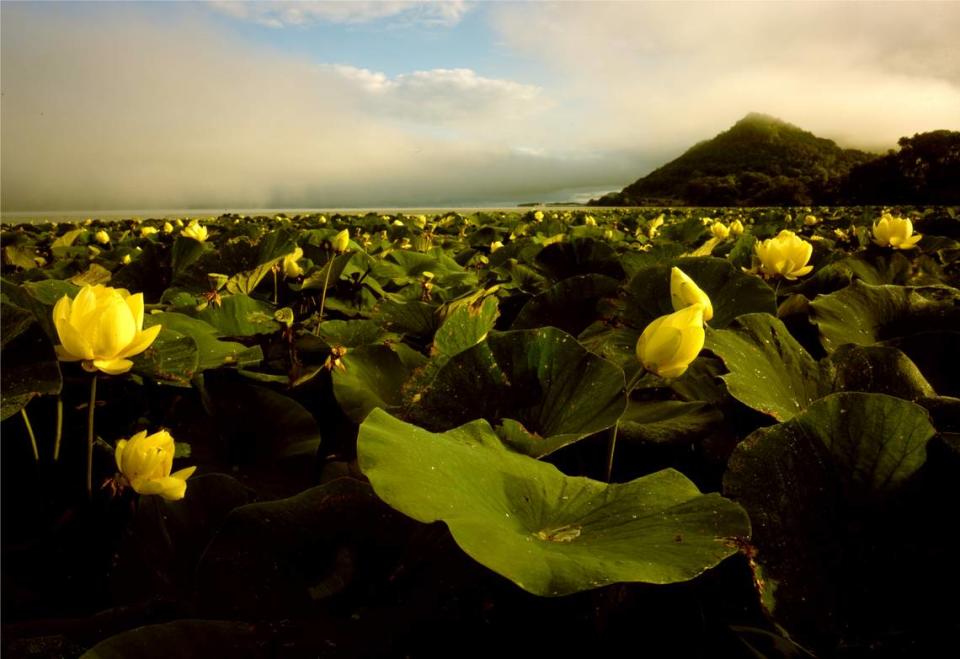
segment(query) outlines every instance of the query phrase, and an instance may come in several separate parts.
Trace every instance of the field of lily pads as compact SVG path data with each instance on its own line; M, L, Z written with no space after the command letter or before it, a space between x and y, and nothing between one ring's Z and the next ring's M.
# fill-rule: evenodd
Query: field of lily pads
M960 225L957 208L847 208L530 210L420 215L370 213L144 219L2 226L2 644L5 657L452 657L520 653L692 657L794 657L939 656L956 641L957 483L960 472Z

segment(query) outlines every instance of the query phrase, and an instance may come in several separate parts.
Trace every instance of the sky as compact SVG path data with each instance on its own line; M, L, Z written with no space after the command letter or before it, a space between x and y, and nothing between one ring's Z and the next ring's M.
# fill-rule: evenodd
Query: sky
M885 152L902 136L942 128L960 130L960 3L956 2L394 2L200 2L104 3L0 2L0 207L6 212L129 209L415 207L497 205L531 201L578 201L620 188L730 126L750 111L770 114L846 146Z

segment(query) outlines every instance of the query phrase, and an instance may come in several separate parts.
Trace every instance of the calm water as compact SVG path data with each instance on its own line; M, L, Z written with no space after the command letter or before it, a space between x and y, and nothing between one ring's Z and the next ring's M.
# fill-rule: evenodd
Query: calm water
M267 216L283 213L288 215L322 213L327 214L341 213L362 215L370 212L390 214L434 214L454 211L465 214L479 212L521 212L534 208L546 210L584 210L583 206L515 206L452 207L392 208L323 208L301 209L280 208L274 209L153 209L94 211L62 211L52 212L6 213L0 214L0 222L7 224L55 222L77 222L89 218L112 220L118 220L134 218L147 219L159 219L195 217L217 217L226 213L233 213L251 216Z

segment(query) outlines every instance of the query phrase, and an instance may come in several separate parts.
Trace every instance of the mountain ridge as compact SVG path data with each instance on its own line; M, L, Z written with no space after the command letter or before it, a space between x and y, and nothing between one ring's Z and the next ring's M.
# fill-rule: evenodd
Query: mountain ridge
M590 200L591 205L805 205L837 195L840 184L854 168L881 157L864 151L842 148L835 143L773 116L751 111L730 128L709 139L696 143L681 155L627 186L620 192L606 195L598 200Z

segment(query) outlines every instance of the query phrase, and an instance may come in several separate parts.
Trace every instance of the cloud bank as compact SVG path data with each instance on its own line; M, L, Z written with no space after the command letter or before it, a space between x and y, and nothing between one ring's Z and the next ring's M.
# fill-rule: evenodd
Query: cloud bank
M170 5L164 20L136 5L103 5L62 12L41 4L4 4L2 26L2 121L0 125L0 181L3 212L126 208L231 207L325 207L476 204L569 198L579 190L602 191L624 186L698 141L712 137L751 110L772 114L845 145L885 150L903 135L939 128L960 129L960 61L954 38L960 31L960 3L911 3L504 3L490 4L354 3L227 3L218 7ZM435 66L391 76L347 62L317 62L233 37L222 21L268 23L280 34L319 22L345 25L386 19L433 21L486 20L487 37L503 57L541 75L515 79L466 67Z

